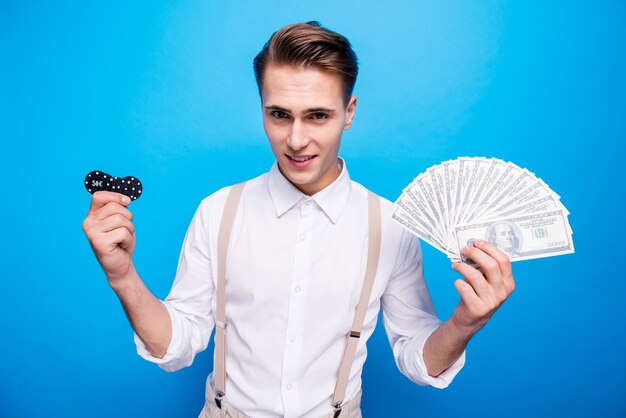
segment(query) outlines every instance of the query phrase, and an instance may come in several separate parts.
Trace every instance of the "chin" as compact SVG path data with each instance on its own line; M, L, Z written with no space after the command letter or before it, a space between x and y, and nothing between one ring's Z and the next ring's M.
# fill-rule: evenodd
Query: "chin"
M307 177L301 176L295 175L297 176L287 176L288 180L292 183L297 186L306 186L314 182L315 180L316 179L308 176Z

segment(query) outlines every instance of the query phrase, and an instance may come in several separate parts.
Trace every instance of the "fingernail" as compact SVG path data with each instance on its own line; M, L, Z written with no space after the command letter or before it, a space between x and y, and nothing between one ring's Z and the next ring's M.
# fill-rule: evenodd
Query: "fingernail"
M474 241L474 245L476 246L480 246L480 245L484 244L484 241L479 239L475 239Z
M122 199L123 203L128 203L130 202L130 198L126 196L123 196Z
M469 247L467 246L465 246L461 248L461 253L466 254L469 249Z

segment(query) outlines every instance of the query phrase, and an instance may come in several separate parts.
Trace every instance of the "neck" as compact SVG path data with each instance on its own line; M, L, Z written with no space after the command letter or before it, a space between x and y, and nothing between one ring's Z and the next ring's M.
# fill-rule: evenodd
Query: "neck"
M343 166L341 160L337 159L337 164L334 165L318 179L310 183L306 184L299 184L295 183L288 178L281 169L280 164L278 164L278 168L282 175L295 187L307 196L311 196L321 191L325 188L331 184L340 176Z

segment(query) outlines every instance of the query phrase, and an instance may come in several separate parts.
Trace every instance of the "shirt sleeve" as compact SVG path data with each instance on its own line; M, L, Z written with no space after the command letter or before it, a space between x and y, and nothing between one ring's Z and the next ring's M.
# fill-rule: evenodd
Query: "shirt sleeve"
M168 348L163 358L157 358L151 355L139 337L134 332L134 339L137 349L137 353L143 358L156 364L164 370L172 372L191 365L196 354L206 349L215 322L211 307L214 293L214 285L211 268L208 230L209 224L207 202L205 198L198 207L191 221L185 236L179 258L175 280L167 297L161 302L165 305L170 317L172 328L172 337Z
M435 378L429 375L424 361L423 354L424 345L428 338L442 323L438 318L423 276L422 257L419 241L403 229L401 243L392 274L382 297L383 322L393 353L396 364L401 373L417 384L424 386L428 385L438 388L444 388L449 385L465 363L465 349L457 360L445 371Z

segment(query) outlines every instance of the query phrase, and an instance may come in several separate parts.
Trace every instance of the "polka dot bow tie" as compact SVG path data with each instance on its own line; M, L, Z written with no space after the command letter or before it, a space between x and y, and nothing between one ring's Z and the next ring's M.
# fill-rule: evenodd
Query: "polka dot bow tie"
M91 171L85 178L85 187L89 193L93 194L97 191L105 190L120 193L126 195L132 200L136 200L141 196L142 190L142 185L138 178L129 176L123 178L112 176L101 171Z

